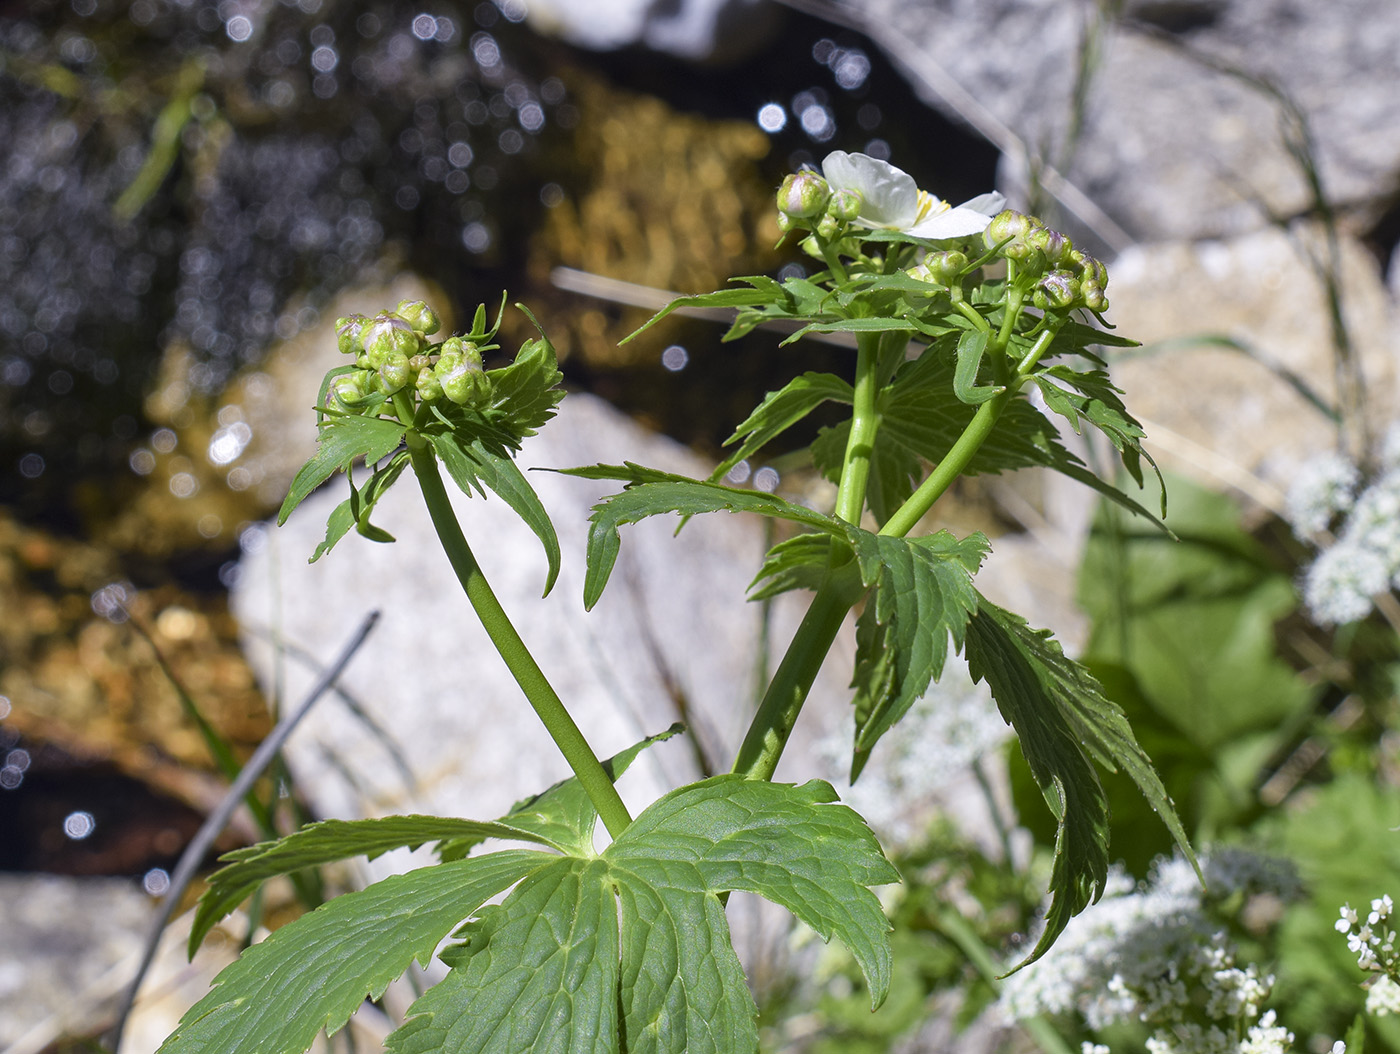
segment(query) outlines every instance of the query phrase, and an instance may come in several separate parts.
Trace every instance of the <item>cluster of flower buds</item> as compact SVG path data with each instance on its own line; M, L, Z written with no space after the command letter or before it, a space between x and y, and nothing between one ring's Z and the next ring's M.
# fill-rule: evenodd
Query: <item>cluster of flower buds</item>
M849 224L859 216L863 203L861 195L855 190L843 188L834 190L819 172L808 169L787 176L778 192L779 227L784 233L799 228L813 231L827 241L833 240L841 235Z
M913 278L944 287L951 287L961 282L969 266L969 259L965 253L955 250L928 252L920 263L906 272Z
M1011 210L1006 210L993 217L983 235L986 246L1005 258L1015 261L1020 274L1037 276L1031 299L1040 310L1061 311L1082 307L1100 314L1109 307L1105 291L1108 280L1107 268L1102 262L1075 247L1068 237L1047 227L1035 217Z
M461 337L453 337L434 345L427 339L441 328L439 318L425 302L405 300L392 312L385 311L373 317L355 315L339 318L335 324L340 352L354 356L357 369L336 377L330 391L334 399L342 408L359 411L381 402L370 398L378 393L387 398L411 386L422 400L429 403L443 398L460 405L479 406L490 398L490 381L483 368L481 347Z

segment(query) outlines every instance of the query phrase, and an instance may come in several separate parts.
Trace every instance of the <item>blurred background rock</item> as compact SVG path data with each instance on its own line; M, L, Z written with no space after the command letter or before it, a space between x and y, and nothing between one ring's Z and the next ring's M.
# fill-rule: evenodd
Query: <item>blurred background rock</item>
M423 295L457 318L505 290L532 306L559 348L568 382L708 458L757 397L795 369L847 369L845 352L822 344L774 350L771 336L720 346L714 322L675 319L622 348L617 343L648 315L647 290L704 291L735 275L804 266L777 242L770 195L783 174L836 148L888 157L954 203L994 185L1113 262L1111 321L1151 345L1115 369L1162 462L1248 495L1267 516L1296 460L1335 441L1336 429L1280 372L1305 378L1346 423L1342 441L1360 450L1395 405L1400 222L1400 8L1386 0L945 0L694 0L684 3L342 3L331 0L77 0L0 5L0 604L0 866L17 873L123 877L131 907L107 914L139 926L150 898L141 881L170 866L222 784L172 685L178 681L235 749L247 752L268 729L268 685L246 663L227 594L314 436L308 395L327 363L329 319ZM1074 640L1071 579L1089 502L1050 481L1014 478L964 486L948 516L1000 534L1001 597ZM48 992L69 1003L86 982L60 973L0 993L33 1011ZM94 993L88 1016L62 1018L68 1032L95 1032L106 1004ZM783 486L805 486L798 462L780 461ZM22 1038L0 1012L0 1049ZM282 626L289 640L318 640L308 627ZM510 340L527 334L522 319L507 315Z

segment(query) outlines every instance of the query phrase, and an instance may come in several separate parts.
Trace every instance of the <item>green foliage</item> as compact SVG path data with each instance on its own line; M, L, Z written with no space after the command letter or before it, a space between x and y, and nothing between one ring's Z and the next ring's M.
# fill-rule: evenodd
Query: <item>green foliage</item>
M1195 862L1189 842L1163 785L1136 741L1121 710L1103 696L1101 688L1081 666L1067 659L1047 631L1035 631L1022 619L979 597L977 610L967 626L966 657L974 680L986 680L1004 718L1016 731L1023 756L1057 824L1051 882L1052 901L1046 917L1046 932L1025 962L1041 957L1071 918L1102 894L1108 866L1109 826L1108 804L1093 763L1111 771L1122 767L1166 825L1181 849Z
M375 997L414 960L425 963L438 943L465 918L458 944L443 954L451 973L411 1009L409 1022L388 1041L390 1051L473 1050L743 1051L757 1049L756 1011L730 940L719 895L735 889L756 893L786 907L825 938L839 937L865 972L875 1006L890 984L888 924L870 887L898 879L867 827L820 781L795 787L721 776L679 789L656 802L599 855L591 847L596 814L569 780L514 811L556 834L558 853L512 850L460 859L385 880L359 893L347 894L284 927L225 970L162 1048L165 1054L187 1051L292 1054L308 1048L318 1029L337 1030L366 996ZM385 820L325 824L237 855L214 882L219 892L201 912L212 916L268 875L356 852L379 853L400 844L479 836L548 842L542 834L509 824L402 817ZM519 882L499 907L481 909L486 899Z
M853 531L856 556L863 581L873 590L857 622L857 654L853 681L856 731L853 748L852 780L860 775L876 742L902 717L929 686L941 676L951 640L955 651L962 650L967 622L977 607L977 595L971 580L989 549L985 538L979 534L961 541L945 531L912 540Z

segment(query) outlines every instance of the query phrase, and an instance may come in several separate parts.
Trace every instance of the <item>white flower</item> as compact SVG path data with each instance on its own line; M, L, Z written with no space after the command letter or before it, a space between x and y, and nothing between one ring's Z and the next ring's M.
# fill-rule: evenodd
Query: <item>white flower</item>
M999 193L991 192L954 207L919 188L912 177L894 166L864 154L834 151L823 160L822 173L833 190L852 190L861 196L861 210L854 224L869 229L894 229L914 237L933 239L960 238L982 233L992 217L1004 207L1005 199Z
M1325 529L1334 515L1351 507L1360 477L1357 468L1347 459L1338 453L1328 453L1311 459L1297 468L1287 495L1285 515L1294 532L1300 536L1317 533Z
M1371 598L1388 587L1391 572L1383 558L1373 550L1348 542L1340 542L1322 553L1308 570L1302 583L1303 598L1314 620L1323 625L1347 624L1365 618L1373 608Z
M1366 1012L1379 1016L1400 1013L1400 985L1387 976L1383 975L1376 979L1368 991L1366 1002Z

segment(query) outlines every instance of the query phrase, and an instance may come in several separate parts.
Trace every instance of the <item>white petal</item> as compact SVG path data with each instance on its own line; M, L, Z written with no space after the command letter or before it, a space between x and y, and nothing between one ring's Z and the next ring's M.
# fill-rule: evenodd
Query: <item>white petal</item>
M978 234L985 230L990 222L990 217L986 214L960 206L929 217L912 227L904 229L906 233L916 237L934 239L960 238Z
M834 151L825 158L822 165L823 175L834 189L851 189L861 194L862 206L858 222L865 226L902 228L911 223L917 214L917 185L911 176L890 164L863 154Z
M1006 208L1006 197L999 192L992 191L977 196L956 207L978 212L988 216L994 216Z

